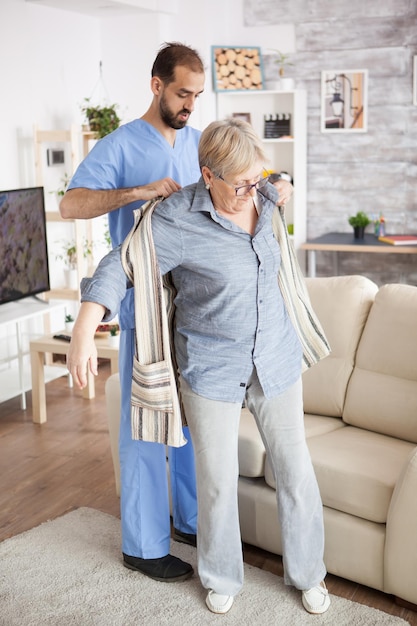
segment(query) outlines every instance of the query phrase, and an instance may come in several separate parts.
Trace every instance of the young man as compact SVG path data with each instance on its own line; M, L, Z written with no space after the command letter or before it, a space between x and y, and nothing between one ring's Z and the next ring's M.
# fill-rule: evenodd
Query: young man
M158 196L167 197L184 186L198 180L200 173L198 162L198 146L200 132L186 125L195 105L195 101L203 91L205 78L203 62L195 50L177 43L168 43L161 48L152 67L151 88L153 96L151 105L142 117L124 125L98 142L78 168L60 205L61 216L65 218L89 218L108 213L110 233L114 247L122 242L133 225L133 210L145 201ZM131 382L134 345L134 310L132 289L124 300L119 317L121 332L119 360L121 391L122 398L120 436L122 551L125 566L139 571L155 579L169 582L183 580L192 575L193 571L190 565L169 554L170 538L170 518L165 449L163 445L134 440L131 436L130 413ZM181 448L169 448L174 526L183 539L195 541L197 510L196 502L194 460L189 434L184 432L189 444Z

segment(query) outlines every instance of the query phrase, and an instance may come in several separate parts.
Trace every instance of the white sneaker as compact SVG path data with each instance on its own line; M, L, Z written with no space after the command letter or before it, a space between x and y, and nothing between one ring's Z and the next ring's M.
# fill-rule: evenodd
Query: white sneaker
M233 596L221 595L216 593L210 589L206 598L206 604L210 611L214 613L221 614L227 613L231 609L234 600Z
M330 606L330 598L324 581L319 585L308 590L302 591L302 602L304 607L306 611L312 614L321 614L327 611Z

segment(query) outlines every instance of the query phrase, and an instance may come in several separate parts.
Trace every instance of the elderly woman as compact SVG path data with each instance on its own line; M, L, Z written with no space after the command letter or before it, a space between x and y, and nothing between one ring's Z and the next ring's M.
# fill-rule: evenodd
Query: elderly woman
M184 188L153 208L148 236L162 275L170 274L175 290L174 350L179 376L181 397L195 452L198 501L198 571L203 587L208 590L206 604L213 613L227 613L243 584L243 562L237 504L239 418L243 399L254 416L274 470L282 539L285 581L302 591L302 604L309 613L323 613L329 608L330 600L323 580L326 572L323 560L324 541L322 503L304 435L301 375L303 357L309 365L328 353L327 343L308 303L293 253L288 243L283 215L277 208L277 191L264 175L265 156L260 141L249 124L237 119L212 122L202 134L199 146L200 182ZM78 387L86 384L86 367L97 373L97 359L93 338L97 324L114 316L128 286L118 248L102 261L93 278L83 281L82 303L68 354L68 367ZM138 231L132 234L127 257L135 265L134 246Z

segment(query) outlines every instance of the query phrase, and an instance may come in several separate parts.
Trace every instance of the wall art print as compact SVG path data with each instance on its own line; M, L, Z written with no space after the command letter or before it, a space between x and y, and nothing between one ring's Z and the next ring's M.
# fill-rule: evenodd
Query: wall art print
M242 47L220 46L212 46L212 59L213 87L216 92L222 91L263 90L263 72L261 51L259 47Z
M367 70L328 70L322 71L321 92L321 132L367 132L367 81L368 75Z

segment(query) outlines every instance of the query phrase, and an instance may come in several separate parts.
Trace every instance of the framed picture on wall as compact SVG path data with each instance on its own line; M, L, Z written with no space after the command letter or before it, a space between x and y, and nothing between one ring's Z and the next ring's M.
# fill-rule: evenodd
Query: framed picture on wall
M212 46L212 61L213 87L216 92L220 91L263 90L263 72L261 51L259 47L242 47L220 46Z
M416 54L413 58L413 104L417 106L417 56Z
M367 83L368 75L367 70L328 70L322 71L321 90L321 132L367 132Z

